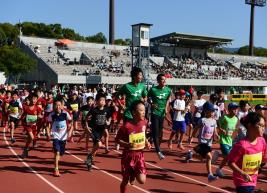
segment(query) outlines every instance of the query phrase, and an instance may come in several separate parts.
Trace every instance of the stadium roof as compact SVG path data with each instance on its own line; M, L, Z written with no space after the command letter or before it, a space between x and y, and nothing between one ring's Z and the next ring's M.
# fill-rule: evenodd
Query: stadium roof
M153 43L163 44L161 43L172 44L177 46L190 47L203 47L208 48L222 45L231 43L233 41L232 39L216 37L203 36L199 35L185 34L175 32L149 39Z

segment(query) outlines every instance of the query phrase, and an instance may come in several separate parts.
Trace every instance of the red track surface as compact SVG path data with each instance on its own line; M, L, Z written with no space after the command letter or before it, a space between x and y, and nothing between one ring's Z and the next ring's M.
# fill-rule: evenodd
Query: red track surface
M89 172L85 166L84 162L87 152L83 150L85 144L67 143L67 152L60 162L61 177L57 178L52 175L53 169L53 161L52 144L43 140L38 141L39 147L29 152L30 157L22 161L16 154L21 155L24 144L21 127L17 129L16 134L17 142L10 147L9 141L9 134L5 134L3 128L1 128L0 143L0 172L1 192L6 193L24 193L28 192L41 193L59 192L72 193L83 193L87 192L98 193L119 192L119 187L121 178L120 171L120 153L114 150L108 154L104 154L104 150L100 150L95 160L96 168ZM226 177L217 181L212 183L208 183L205 164L198 161L194 161L190 163L184 163L184 153L175 148L171 152L167 148L166 143L162 143L162 147L166 156L165 160L159 161L153 149L145 152L145 158L147 162L148 175L147 176L147 181L145 185L128 186L128 192L135 193L139 192L172 193L210 192L214 193L219 192L234 192L234 186L232 181L231 172L224 170ZM258 182L257 189L261 188L267 190L267 178L259 177L266 182ZM110 147L114 147L113 142L114 138L111 134L111 140ZM166 129L164 137L167 138L169 133ZM227 166L225 169L230 170Z

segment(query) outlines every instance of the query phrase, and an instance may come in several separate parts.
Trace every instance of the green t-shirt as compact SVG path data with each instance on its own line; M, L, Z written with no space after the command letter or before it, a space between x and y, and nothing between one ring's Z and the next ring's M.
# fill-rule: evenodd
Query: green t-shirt
M133 83L133 81L122 86L122 88L120 90L120 94L125 94L126 96L126 109L124 115L127 118L132 119L132 117L131 113L129 109L131 105L134 101L142 99L142 98L147 96L147 92L146 87L143 83L139 83L135 86Z
M153 104L157 105L157 108L153 109L152 107L152 114L153 114L157 115L161 117L165 116L165 110L167 102L171 94L171 90L170 88L166 86L162 88L157 87L159 86L155 86L151 88L148 93L148 97L151 97Z
M227 115L225 115L219 120L219 124L221 129L226 131L227 134L226 135L222 134L220 134L220 144L225 144L231 146L232 146L232 135L235 130L236 130L236 126L238 122L238 118L236 116L232 117L232 118Z

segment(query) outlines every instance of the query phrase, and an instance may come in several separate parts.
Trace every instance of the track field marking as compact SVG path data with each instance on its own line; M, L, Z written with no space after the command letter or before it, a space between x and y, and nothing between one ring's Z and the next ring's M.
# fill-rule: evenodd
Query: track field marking
M232 193L228 191L217 187L215 186L210 185L206 183L202 182L198 180L196 180L192 178L186 176L175 172L173 172L165 168L163 168L159 166L152 164L148 162L146 162L146 164L158 169L172 173L172 174L186 179L197 183L203 185L207 186L214 189L219 190L222 192L228 193ZM114 150L112 150L120 154L123 154L120 151Z
M3 135L5 142L8 146L8 148L13 154L14 155L18 158L19 161L23 163L23 165L25 165L28 169L29 167L30 172L34 173L36 175L42 180L55 190L60 193L64 193L64 191L63 191L49 181L41 175L36 171L30 167L27 163L23 161L23 158L22 160L10 145L6 138L5 132L5 128L4 127L3 134Z
M122 181L122 179L114 175L109 173L106 171L95 166L92 167L98 170L107 175L108 175L113 178L119 180L117 181ZM150 192L146 190L135 185L130 185L133 187L141 191L146 193L150 193ZM71 156L84 163L84 160L83 160L77 156L75 155L74 155L68 151L65 152L67 153Z

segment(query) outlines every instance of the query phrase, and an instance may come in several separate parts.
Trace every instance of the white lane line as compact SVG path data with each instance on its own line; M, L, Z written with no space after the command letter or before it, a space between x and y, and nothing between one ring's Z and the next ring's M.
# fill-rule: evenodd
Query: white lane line
M5 131L5 127L3 131L3 136L6 144L7 144L9 149L13 154L14 155L18 158L18 160L22 162L24 166L25 165L28 169L29 167L30 172L34 173L36 175L42 180L58 192L60 193L64 193L64 191L63 191L49 181L41 175L36 171L30 167L27 163L23 161L13 149L10 145L6 138Z
M117 181L121 181L123 180L118 177L112 174L111 174L106 171L95 166L92 167L98 170L107 175L108 175L113 178L119 180ZM131 186L141 191L146 193L150 193L150 192L146 190L135 185L133 185ZM74 155L68 151L65 152L67 153L78 160L84 163L84 160L83 160L75 155Z
M161 170L169 172L174 175L184 178L188 180L193 181L199 184L207 186L214 189L219 190L222 192L228 193L232 193L230 192L225 190L209 184L202 182L198 180L196 180L192 178L186 176L175 172L173 172L169 170L156 165L152 164L148 162L146 162L146 164L158 169L162 169ZM120 151L114 150L112 150L120 154L123 154Z

